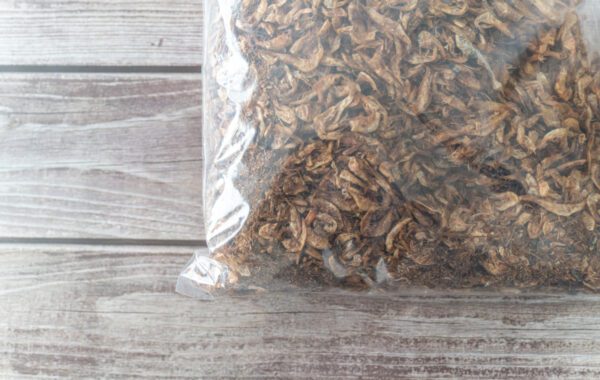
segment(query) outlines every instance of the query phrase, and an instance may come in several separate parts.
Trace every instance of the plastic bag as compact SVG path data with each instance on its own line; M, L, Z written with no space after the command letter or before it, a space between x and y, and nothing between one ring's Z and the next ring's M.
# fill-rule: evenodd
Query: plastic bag
M600 285L600 75L594 44L599 35L595 17L600 14L598 1L550 0L222 0L205 2L204 124L206 239L211 256L196 255L179 278L178 291L193 296L203 296L220 287L269 286L275 282L363 287L403 286L458 287L507 286L521 288L560 286L597 290Z

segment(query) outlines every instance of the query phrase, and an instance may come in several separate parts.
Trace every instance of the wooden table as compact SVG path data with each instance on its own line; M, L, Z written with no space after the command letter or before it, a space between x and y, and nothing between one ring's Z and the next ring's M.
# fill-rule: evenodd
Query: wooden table
M389 295L350 294L335 290L315 294L301 291L220 298L217 302L198 302L173 294L176 275L195 249L202 246L201 173L201 77L202 5L200 0L14 0L0 3L0 379L59 378L332 378L600 378L600 298L592 295L412 291Z

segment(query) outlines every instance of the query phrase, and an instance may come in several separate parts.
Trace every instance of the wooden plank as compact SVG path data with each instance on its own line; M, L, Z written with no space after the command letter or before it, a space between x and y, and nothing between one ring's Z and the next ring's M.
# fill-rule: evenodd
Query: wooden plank
M116 238L139 239L203 239L201 185L202 176L201 101L201 75L103 74L0 74L0 238Z
M324 379L449 378L473 379L492 378L600 378L600 297L594 295L493 293L489 292L442 292L415 290L394 294L360 294L333 290L318 292L295 290L222 297L213 302L194 301L173 293L176 275L191 254L192 248L63 246L49 247L25 247L4 245L0 250L0 378L20 379L31 376L81 378L320 378Z
M113 0L109 1L91 0L48 1L43 0L0 1L0 65L157 65L172 66L201 64L202 50L202 0Z
M109 1L91 0L48 1L43 0L0 1L0 65L139 65L143 66L154 65L163 66L200 65L202 60L203 23L202 10L202 0L113 0ZM597 2L589 0L584 3L580 11L586 36L593 48L597 50L598 11Z

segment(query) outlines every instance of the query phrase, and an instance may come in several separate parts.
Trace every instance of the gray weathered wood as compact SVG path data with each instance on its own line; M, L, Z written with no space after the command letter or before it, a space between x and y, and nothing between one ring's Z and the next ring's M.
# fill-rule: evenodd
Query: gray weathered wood
M202 165L201 116L201 75L105 74L0 74L0 238L115 238L138 239L203 239L201 196Z
M553 295L477 292L442 292L417 290L391 295L366 295L333 290L316 293L298 290L219 298L213 302L198 302L173 294L176 275L191 253L192 248L60 246L36 248L4 245L0 250L0 378L21 379L31 376L81 378L195 378L236 377L374 379L397 378L527 378L596 379L600 377L600 297L591 295Z
M0 65L194 65L200 65L202 55L202 0L110 0L77 0L59 1L37 0L0 1Z

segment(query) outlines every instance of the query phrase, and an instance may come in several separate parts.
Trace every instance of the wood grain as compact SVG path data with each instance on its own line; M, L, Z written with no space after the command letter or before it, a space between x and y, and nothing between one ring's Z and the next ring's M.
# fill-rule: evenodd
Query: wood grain
M444 378L483 379L488 378L575 379L600 377L600 297L591 295L554 295L477 292L440 292L417 290L396 294L367 295L333 290L318 292L295 290L222 297L213 302L194 301L172 293L176 276L192 252L192 248L63 246L33 248L5 245L0 250L0 377L18 379L30 377L105 378L315 378L329 379Z
M201 75L103 74L0 74L0 238L115 238L138 239L203 239L201 184L202 177L201 100Z
M159 65L167 66L200 65L202 57L202 0L71 0L59 1L37 0L0 1L0 65Z

